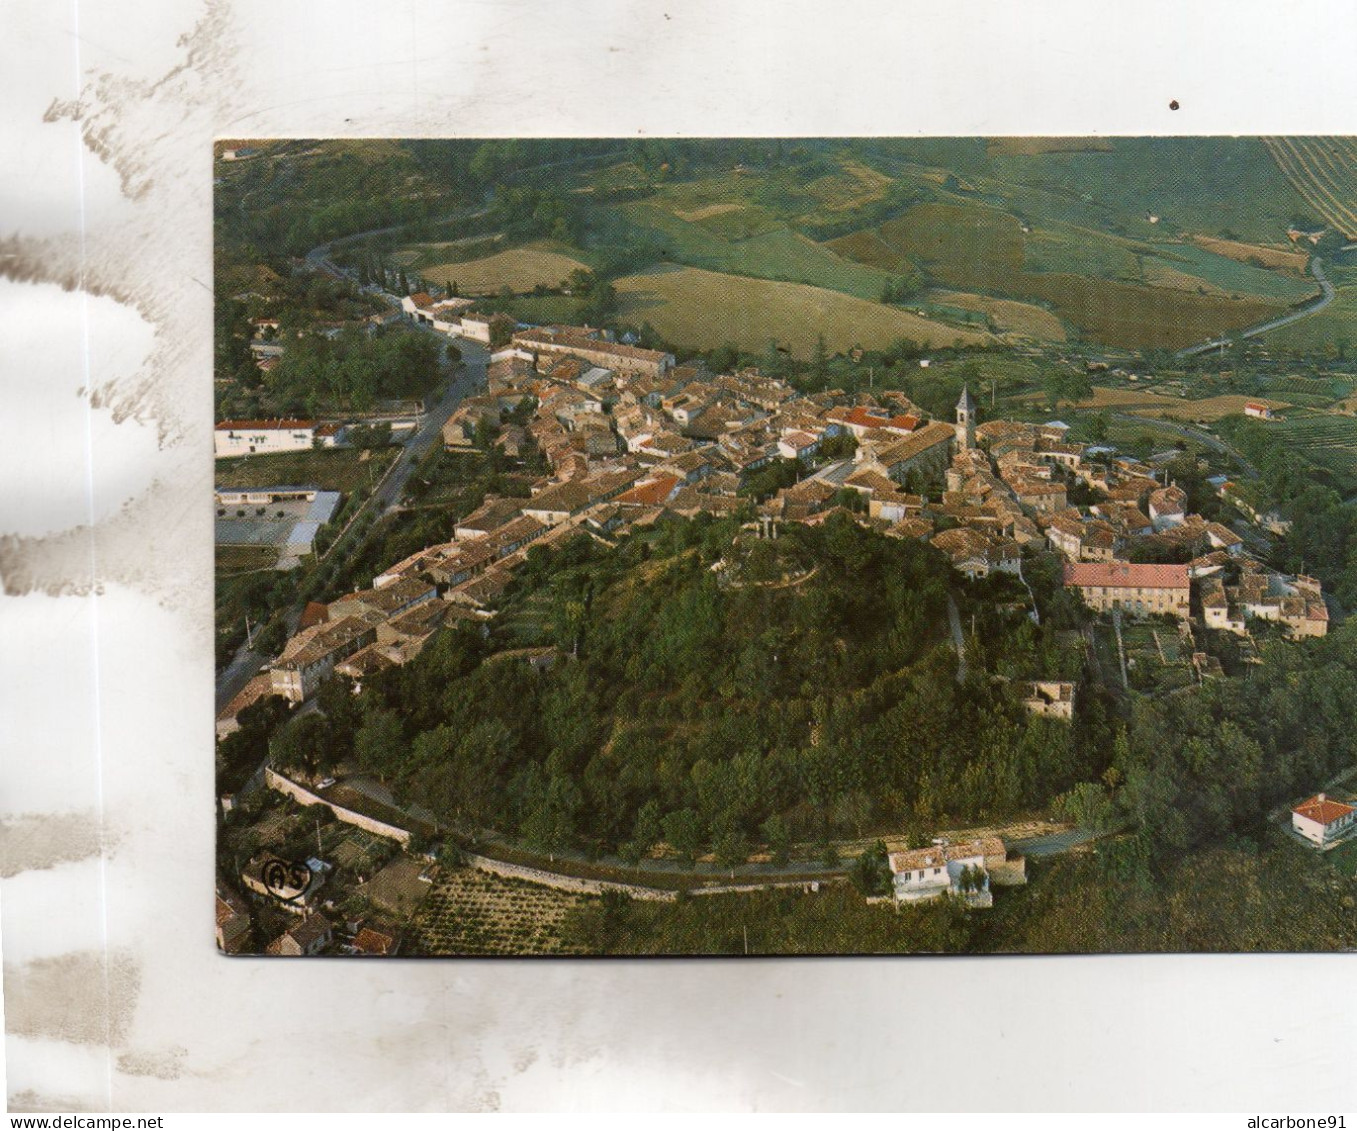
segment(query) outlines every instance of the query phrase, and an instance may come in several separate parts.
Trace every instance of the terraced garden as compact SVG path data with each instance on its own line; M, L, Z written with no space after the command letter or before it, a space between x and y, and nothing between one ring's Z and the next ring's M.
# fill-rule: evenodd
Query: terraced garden
M491 956L503 955L554 955L582 953L582 948L563 943L560 929L568 914L592 898L490 874L471 868L444 871L411 924L409 954Z

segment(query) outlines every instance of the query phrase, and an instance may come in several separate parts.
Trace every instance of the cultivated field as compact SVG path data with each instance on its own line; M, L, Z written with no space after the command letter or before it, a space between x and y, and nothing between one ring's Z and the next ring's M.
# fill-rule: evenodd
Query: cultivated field
M1357 419L1345 415L1295 413L1284 420L1270 424L1269 428L1284 438L1288 445L1320 465L1351 481L1357 476Z
M487 257L459 262L430 262L420 267L420 274L440 285L453 281L463 295L492 294L506 286L517 292L529 291L539 284L551 288L558 287L572 271L587 266L582 262L556 251L530 245L501 252Z
M1302 284L1213 255L1214 263L1193 264L1191 259L1209 254L1186 244L1173 250L1182 263L1163 263L1161 267L1187 275L1189 265L1203 274L1199 281L1175 279L1173 287L1144 284L1146 255L1137 256L1135 243L1069 227L1026 233L1017 217L993 208L970 204L927 203L877 227L832 241L825 246L885 270L911 258L924 264L935 278L957 288L1033 298L1050 306L1055 314L1097 340L1122 346L1179 348L1221 332L1253 324L1281 310L1281 300L1238 291L1232 284L1244 281L1239 272L1252 272L1249 284L1276 292ZM1034 271L1027 264L1029 242L1038 263L1054 270Z
M1297 191L1322 219L1349 238L1357 238L1357 139L1342 137L1270 137L1263 140L1274 159Z
M1095 387L1093 398L1078 403L1075 407L1096 409L1107 408L1123 412L1161 415L1182 420L1217 420L1224 416L1243 412L1244 404L1253 402L1266 404L1275 410L1290 408L1289 402L1270 398L1235 395L1223 395L1197 400L1186 400L1148 391Z
M348 492L374 485L398 453L398 448L367 452L349 448L318 449L227 458L215 460L215 484L222 488L248 488L281 485L306 486Z
M933 347L994 341L991 335L942 325L899 310L819 287L736 276L688 267L667 267L619 279L616 284L623 320L635 323L649 322L667 339L684 348L707 349L730 343L754 352L766 349L771 338L801 357L808 357L814 348L817 334L821 332L833 352L851 347L881 348L902 337Z
M689 223L663 202L647 201L620 206L616 211L639 237L662 241L668 248L671 261L705 269L774 280L800 282L875 300L892 277L892 272L842 256L829 244L818 243L776 221L760 208L723 209L699 223Z
M1044 308L1031 304L962 292L941 290L928 293L929 300L942 304L958 306L983 313L992 319L1001 333L1045 341L1066 341L1066 331L1059 318Z
M1305 271L1309 257L1305 252L1292 249L1254 244L1197 234L1186 237L1195 244L1215 254L1246 263L1256 263L1269 268L1278 268L1300 273Z
M258 570L274 568L278 560L278 550L276 546L266 545L217 545L215 551L215 567L219 575L226 576L250 573Z
M411 925L409 953L428 955L538 955L580 953L578 948L567 948L561 941L560 927L569 912L590 898L518 880L498 877L468 867L443 872Z

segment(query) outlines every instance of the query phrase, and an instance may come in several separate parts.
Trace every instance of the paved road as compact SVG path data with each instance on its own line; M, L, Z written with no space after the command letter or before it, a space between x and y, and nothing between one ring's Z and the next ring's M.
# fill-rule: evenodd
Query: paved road
M1235 336L1239 338L1252 338L1310 316L1324 309L1335 299L1335 289L1324 273L1321 258L1317 256L1311 258L1309 266L1311 273L1320 284L1321 292L1317 298L1305 306L1289 313L1245 329ZM1190 358L1227 345L1231 339L1227 337L1222 337L1178 351L1174 356L1180 359Z
M411 474L420 461L436 443L441 443L442 428L463 399L485 387L489 351L476 342L458 341L457 348L462 352L462 362L450 381L442 399L425 413L421 424L403 444L403 449L389 473L367 504L376 507L379 515L399 502ZM444 337L428 327L421 328L445 341Z
M1113 419L1169 431L1187 438L1195 440L1210 448L1233 458L1248 475L1255 478L1260 475L1259 469L1233 448L1218 437L1195 428L1169 421L1130 413L1110 413Z
M379 516L397 504L414 469L433 446L441 441L441 429L463 398L484 387L489 354L485 348L475 342L458 342L463 362L452 376L442 399L425 413L422 423L403 443L402 450L380 485L352 521L371 507ZM269 657L242 645L229 665L216 680L216 710L223 708L254 676ZM294 632L303 608L299 605L286 613L289 636ZM424 327L445 342L444 336ZM358 543L351 541L346 548L350 550Z
M1009 846L1014 853L1031 858L1042 858L1060 854L1080 845L1094 840L1103 834L1086 829L1077 828L1038 837L1013 841Z

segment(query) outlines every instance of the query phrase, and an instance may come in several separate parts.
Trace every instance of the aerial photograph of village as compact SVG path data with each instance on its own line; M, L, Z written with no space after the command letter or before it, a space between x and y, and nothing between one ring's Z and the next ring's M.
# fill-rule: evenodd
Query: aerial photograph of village
M794 955L1357 950L1357 137L989 138L219 140L215 145L216 945L227 954L306 956Z

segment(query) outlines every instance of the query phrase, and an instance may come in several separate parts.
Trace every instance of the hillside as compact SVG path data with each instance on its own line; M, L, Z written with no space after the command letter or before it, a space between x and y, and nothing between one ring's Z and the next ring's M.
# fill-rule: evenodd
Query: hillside
M730 520L675 522L637 533L612 550L581 536L556 553L533 553L488 645L448 633L404 669L367 682L355 706L355 745L367 768L461 827L492 826L544 851L572 847L638 858L663 842L683 857L714 849L721 860L741 860L754 844L861 834L881 824L925 824L945 813L971 818L1040 804L1101 769L1109 746L1096 693L1079 725L1027 721L1016 690L990 673L1078 670L1081 657L1018 613L976 606L986 645L970 657L970 678L959 684L945 607L952 574L943 556L924 543L886 538L839 516L819 527L788 526L778 540L759 539ZM513 660L524 644L559 650L546 672Z

